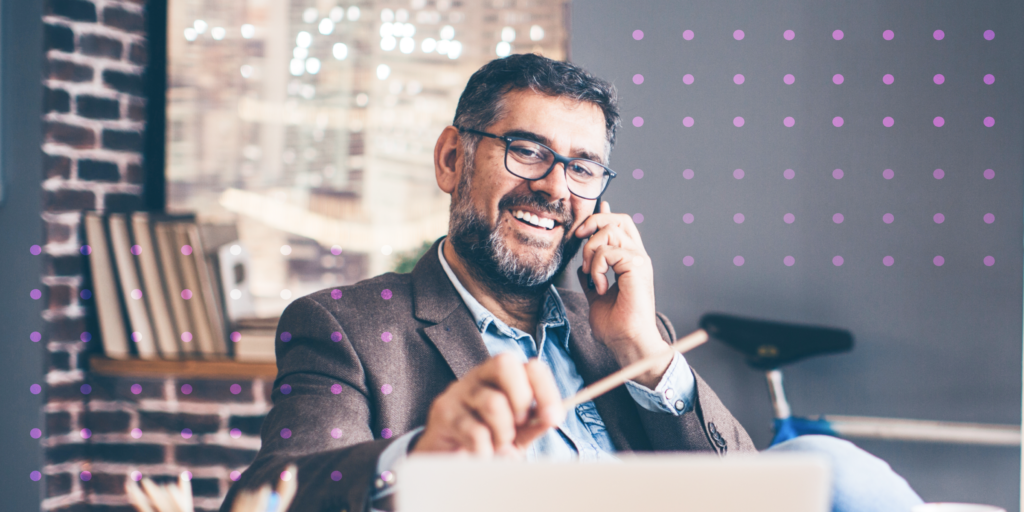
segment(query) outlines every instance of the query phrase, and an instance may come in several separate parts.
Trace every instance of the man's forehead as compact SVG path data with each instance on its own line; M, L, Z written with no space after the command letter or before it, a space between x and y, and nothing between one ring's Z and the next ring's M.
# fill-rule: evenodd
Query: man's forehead
M568 97L547 95L530 90L515 90L506 94L501 119L493 127L504 132L514 131L536 135L539 142L551 144L559 140L567 140L575 148L583 149L590 153L601 155L605 154L607 149L607 133L604 114L601 108L592 102L576 100Z

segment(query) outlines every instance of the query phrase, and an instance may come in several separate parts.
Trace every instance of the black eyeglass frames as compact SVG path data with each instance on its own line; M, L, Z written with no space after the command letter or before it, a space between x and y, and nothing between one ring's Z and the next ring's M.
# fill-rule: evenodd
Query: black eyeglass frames
M506 170L517 177L532 181L544 179L554 168L556 164L562 163L565 173L567 186L571 193L584 199L596 199L603 193L611 179L617 175L613 170L601 164L588 159L567 157L559 154L550 148L536 141L518 137L502 136L481 131L455 126L459 131L487 137L502 141L506 144L504 160Z

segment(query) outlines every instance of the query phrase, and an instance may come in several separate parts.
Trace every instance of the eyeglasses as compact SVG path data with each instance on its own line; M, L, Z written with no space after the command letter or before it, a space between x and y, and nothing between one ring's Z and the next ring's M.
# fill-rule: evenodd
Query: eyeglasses
M455 126L459 131L483 136L503 141L506 147L504 161L506 170L517 177L532 181L541 180L548 176L557 163L562 163L568 188L571 193L583 199L596 199L603 193L611 179L617 175L614 171L603 165L588 159L565 157L546 146L535 141L518 137L501 136L476 130Z

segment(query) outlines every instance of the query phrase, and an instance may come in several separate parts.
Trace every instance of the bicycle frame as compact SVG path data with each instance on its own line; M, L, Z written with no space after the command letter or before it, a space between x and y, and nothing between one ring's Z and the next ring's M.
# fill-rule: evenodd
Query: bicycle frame
M1021 446L1021 428L1017 425L1005 425L951 422L871 417L823 415L816 419L793 416L784 392L782 371L777 368L765 372L774 415L773 427L774 435L771 446L801 435L816 434L844 437L884 439L889 440L1008 446Z

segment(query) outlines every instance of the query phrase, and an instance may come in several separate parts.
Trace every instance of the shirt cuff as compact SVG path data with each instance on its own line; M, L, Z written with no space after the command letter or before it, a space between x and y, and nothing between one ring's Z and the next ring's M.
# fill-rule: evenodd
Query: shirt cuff
M654 390L632 380L626 382L627 389L637 404L650 411L668 413L678 416L693 410L696 395L696 383L692 372L684 356L677 352L668 368Z
M423 431L425 427L419 427L397 438L386 447L384 451L380 454L376 468L376 472L372 481L370 495L372 501L388 496L394 492L397 480L393 470L397 463L407 457L410 445Z

